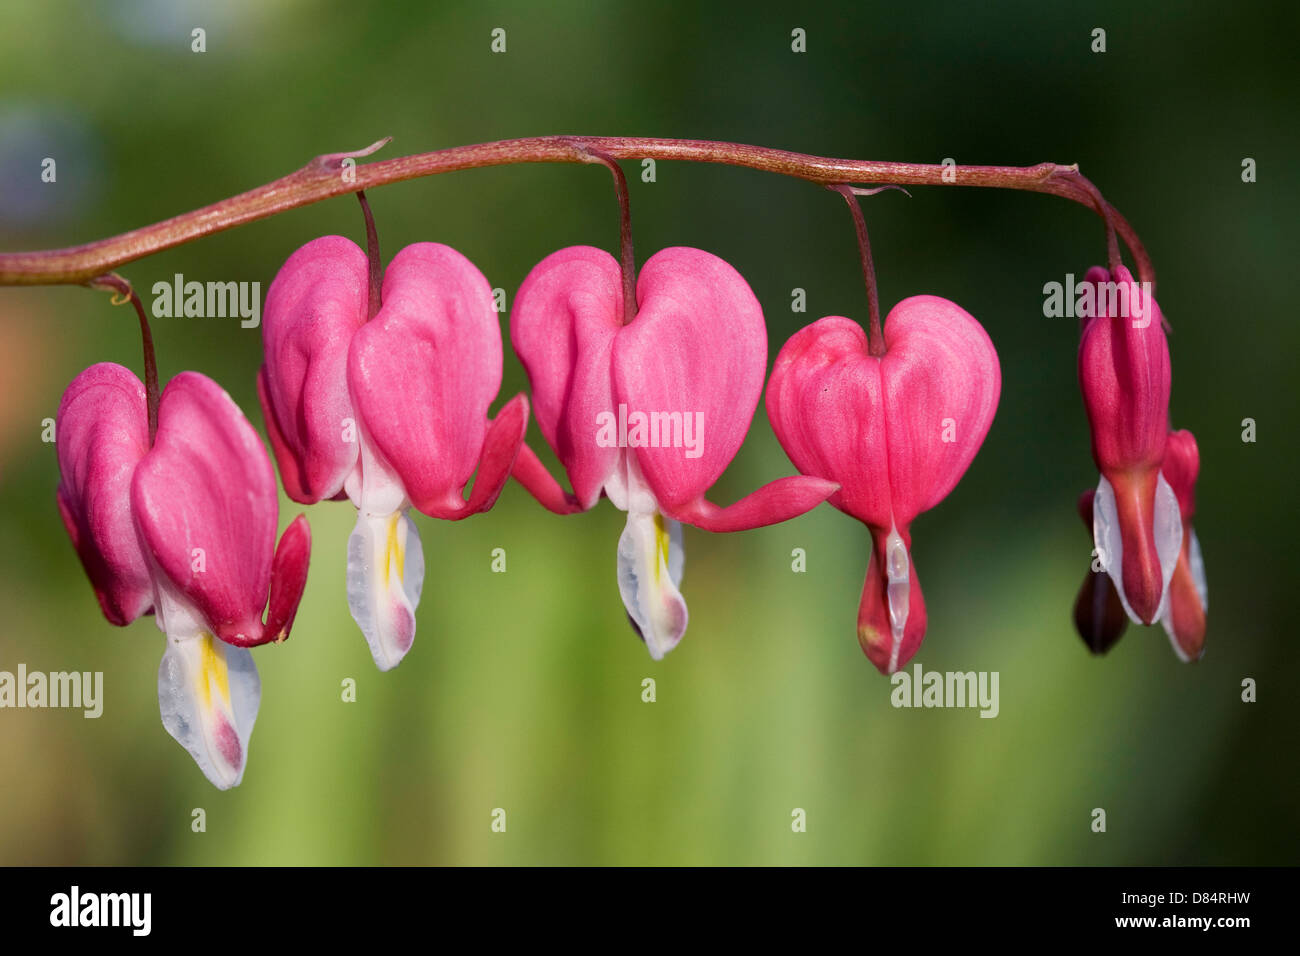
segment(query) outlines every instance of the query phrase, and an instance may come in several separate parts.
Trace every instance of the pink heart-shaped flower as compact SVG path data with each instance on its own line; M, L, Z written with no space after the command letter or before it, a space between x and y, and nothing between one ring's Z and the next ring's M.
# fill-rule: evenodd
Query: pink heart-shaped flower
M889 673L905 663L918 646L924 629L923 601L910 560L910 523L949 494L974 458L992 422L1000 391L1000 368L992 342L980 324L955 303L924 294L903 300L889 313L884 326L885 355L871 355L867 333L854 321L840 316L825 317L795 334L779 353L767 390L767 412L780 442L801 472L839 482L840 490L829 499L833 505L869 525L876 542L860 609L859 636L872 662Z
M603 492L629 516L618 550L620 590L630 618L656 660L677 644L689 618L678 588L683 565L680 522L715 531L733 531L780 522L811 509L835 489L834 483L801 475L778 479L725 508L704 497L744 442L762 389L767 350L765 325L760 305L741 275L725 261L702 250L680 247L661 250L645 263L636 283L638 310L626 325L620 264L609 254L591 247L572 247L550 255L531 271L516 296L510 338L529 375L539 428L567 471L574 493L567 493L525 445L512 473L545 507L562 514L593 507Z

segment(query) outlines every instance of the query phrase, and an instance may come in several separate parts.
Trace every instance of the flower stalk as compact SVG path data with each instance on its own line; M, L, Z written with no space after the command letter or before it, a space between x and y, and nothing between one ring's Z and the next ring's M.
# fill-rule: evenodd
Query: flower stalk
M638 306L636 295L636 265L630 214L630 200L626 177L619 163L604 153L592 150L590 154L592 162L606 166L612 174L620 211L620 266L623 296L623 324L627 325L636 317Z
M841 184L830 188L841 195L847 203L854 223L868 303L870 355L882 357L886 351L881 322L878 293L873 260L864 216L855 190L850 186Z
M92 279L87 285L93 288L111 290L114 294L111 304L118 305L130 302L137 315L141 331L149 442L151 448L157 433L160 392L155 349L147 314L138 295L127 280L115 274L109 274Z
M368 320L376 317L382 305L382 288L383 268L376 228L372 212L364 191L362 190L356 193L363 215L365 224L368 267Z

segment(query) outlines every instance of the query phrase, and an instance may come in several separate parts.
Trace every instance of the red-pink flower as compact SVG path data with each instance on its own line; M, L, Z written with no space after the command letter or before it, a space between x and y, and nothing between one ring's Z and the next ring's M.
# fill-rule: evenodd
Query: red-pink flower
M661 250L644 264L636 283L636 316L625 324L620 264L597 248L578 246L552 253L532 270L520 288L511 317L511 340L529 375L537 424L567 472L574 493L566 493L526 445L521 451L513 474L544 505L559 514L591 509L603 494L629 516L618 546L618 581L627 612L654 659L661 659L684 635L689 614L679 591L683 567L681 522L712 531L734 531L776 523L805 512L826 498L834 484L797 475L773 481L733 505L721 508L704 497L743 443L762 389L768 348L761 307L741 275L722 259L697 249L678 247Z
M1190 431L1180 430L1169 433L1161 472L1174 492L1179 504L1182 533L1180 552L1170 584L1165 610L1160 619L1176 653L1184 661L1195 661L1203 654L1207 622L1208 602L1208 589L1200 545L1192 525L1195 509L1195 485L1199 470L1199 453L1195 439Z
M305 585L311 536L305 517L295 518L276 545L278 498L271 463L255 431L222 388L203 375L189 371L175 377L161 395L156 440L150 449L144 387L132 372L112 363L98 363L80 374L65 391L55 424L61 480L57 496L61 516L110 623L122 626L149 612L168 639L157 683L164 727L189 751L210 781L223 790L240 783L246 762L248 742L260 701L260 682L248 647L287 638Z
M1093 456L1102 475L1094 502L1094 532L1096 544L1130 618L1147 625L1162 617L1168 588L1182 540L1177 498L1159 470L1165 455L1171 378L1169 354L1161 313L1148 287L1135 282L1126 268L1120 266L1114 274L1094 266L1084 278L1081 314L1083 326L1078 358L1079 378L1091 429Z
M893 673L914 655L926 631L925 601L910 557L912 520L947 496L967 469L991 425L1000 392L1000 369L995 349L981 325L957 305L939 297L924 295L905 299L892 309L883 326L884 355L872 355L863 327L846 317L827 316L797 332L779 353L767 388L766 409L780 442L801 473L832 479L841 485L829 503L867 524L874 543L859 608L858 637L864 652L881 672Z
M349 239L330 235L305 244L288 259L268 290L263 326L265 360L258 381L265 419L287 494L300 503L349 498L357 509L357 523L349 541L347 581L350 608L381 671L397 665L412 646L424 572L422 545L409 508L453 521L492 508L509 474L527 425L528 400L518 395L490 422L487 410L499 391L503 348L490 285L469 260L448 246L422 242L402 249L386 268L379 312L368 322L368 267L366 255ZM477 469L472 494L466 501L463 491Z

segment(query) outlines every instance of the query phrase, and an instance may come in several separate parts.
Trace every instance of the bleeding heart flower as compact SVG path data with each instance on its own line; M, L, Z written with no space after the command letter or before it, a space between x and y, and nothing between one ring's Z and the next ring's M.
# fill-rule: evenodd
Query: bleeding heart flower
M1077 631L1090 650L1097 655L1105 654L1122 636L1127 626L1128 619L1113 581L1103 568L1095 550L1093 561L1077 596L1074 608L1074 619ZM1093 535L1094 490L1089 489L1081 494L1078 503L1079 512L1091 539Z
M424 573L423 549L409 507L434 517L458 520L491 508L507 480L527 425L528 399L518 395L490 422L486 414L500 387L503 364L500 331L490 286L469 260L448 246L423 242L406 247L390 262L383 280L382 309L368 322L368 266L365 254L347 238L329 235L307 243L289 258L269 288L262 327L266 360L257 378L265 419L287 494L300 503L349 498L357 509L357 522L348 544L348 603L381 671L398 665L412 645ZM478 474L468 501L463 491L477 468Z
M948 495L971 463L992 422L1000 392L1000 368L993 344L980 324L957 305L939 297L924 295L902 300L889 313L883 329L884 354L872 355L864 328L848 318L832 316L818 320L792 336L778 355L766 392L767 412L779 440L800 472L832 479L841 485L829 503L869 526L873 545L859 609L858 638L865 653L880 671L892 674L915 654L925 633L926 606L910 555L910 522Z
M1078 360L1079 378L1091 429L1093 456L1102 475L1094 502L1096 544L1116 586L1125 611L1138 623L1150 624L1163 615L1167 592L1182 541L1177 498L1159 470L1165 454L1171 377L1169 353L1160 310L1146 285L1135 283L1127 269L1120 266L1113 277L1104 269L1093 267L1084 278L1082 302L1086 302Z
M287 638L304 588L310 551L310 532L305 517L295 518L276 545L278 498L271 463L255 431L222 388L203 375L189 371L175 377L161 395L156 440L150 449L144 387L129 369L102 362L81 373L65 390L56 421L57 449L61 478L57 498L61 515L109 621L120 627L151 611L167 639L158 682L161 715L167 731L188 750L210 781L222 790L239 784L246 764L248 744L260 701L260 682L248 647Z
M721 507L704 498L744 441L762 389L767 354L766 329L760 305L744 280L726 261L698 249L678 247L661 250L644 264L637 281L635 318L625 324L619 262L601 249L578 246L552 253L531 271L520 288L511 317L511 340L529 375L538 427L567 472L574 493L568 495L525 444L515 465L514 476L548 509L562 514L591 509L603 494L629 516L618 546L618 582L628 615L655 660L661 659L684 636L689 614L679 591L684 563L681 522L712 531L734 531L777 523L810 510L835 489L831 482L796 476L776 480L729 507Z
M1180 430L1169 433L1161 471L1176 495L1179 504L1182 532L1180 552L1169 588L1169 597L1161 622L1175 651L1183 661L1194 661L1203 655L1208 607L1208 590L1200 545L1192 526L1195 509L1195 485L1199 470L1199 454L1195 439L1190 431Z

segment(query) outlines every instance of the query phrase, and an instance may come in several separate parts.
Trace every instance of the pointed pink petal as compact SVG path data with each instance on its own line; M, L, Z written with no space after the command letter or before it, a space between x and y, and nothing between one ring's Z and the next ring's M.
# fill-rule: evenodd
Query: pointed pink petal
M745 439L763 386L767 352L766 329L760 305L742 276L722 259L698 249L675 247L656 252L642 267L637 286L639 309L636 319L619 333L612 350L616 401L632 412L680 417L681 439L673 421L666 442L660 434L660 447L637 447L633 450L642 473L659 503L668 510L698 499L718 479Z
M296 502L309 503L337 496L358 458L358 442L346 440L346 421L356 419L347 385L347 357L352 336L367 318L368 268L366 256L350 239L326 235L299 248L279 271L268 290L262 323L265 363L258 383L268 430L287 492Z
M349 387L368 440L398 474L412 503L426 514L463 510L463 490L478 463L487 429L487 411L501 384L502 356L499 326L488 281L467 258L444 244L418 243L402 249L388 266L383 285L383 308L353 338L348 364Z
M132 483L131 503L140 537L158 570L195 606L214 634L230 644L254 644L263 641L262 611L267 600L278 513L275 479L270 460L257 435L229 395L210 379L196 372L183 372L171 381L162 394L155 445L137 466Z
M616 336L622 328L621 274L618 262L602 249L576 245L549 255L530 271L517 295L510 321L511 341L529 376L534 414L543 435L564 466L582 510L591 509L618 463L620 450L617 446L597 445L597 415L615 412L610 356ZM525 459L525 474L536 474ZM552 488L541 490L555 502Z
M521 446L512 471L512 476L540 503L546 508L556 514L571 514L584 510L575 495L565 491L525 441Z
M1161 471L1178 500L1183 530L1180 552L1169 587L1167 608L1162 622L1180 658L1186 661L1194 661L1203 654L1207 625L1207 588L1203 561L1192 523L1195 515L1195 486L1199 471L1199 451L1193 434L1186 429L1169 433Z
M1168 606L1161 621L1178 656L1185 662L1197 661L1203 654L1207 627L1207 609L1204 602L1203 579L1198 580L1194 569L1200 558L1195 536L1189 529L1185 534L1182 550L1169 586Z
M881 361L885 400L890 480L895 520L900 527L940 502L951 492L978 452L993 420L1000 393L1000 367L994 346L980 323L953 302L936 296L918 295L899 302L885 320L884 331L887 353Z
M490 509L494 505L510 475L512 467L520 450L527 427L529 408L527 398L521 393L505 405L489 426L473 487L468 501L461 500L453 507L441 505L428 511L431 516L452 520L459 520Z
M310 528L305 515L299 515L290 524L282 535L274 556L271 571L270 596L264 637L268 640L281 641L289 636L306 583L311 549Z
M149 447L144 385L127 368L111 363L99 363L78 374L63 395L56 420L56 448L61 479L57 494L60 515L95 591L105 617L114 625L124 626L148 611L152 604L152 590L147 561L140 548L130 514L130 487L132 474Z
M839 486L832 481L799 475L781 478L767 484L730 506L721 507L702 498L681 508L664 512L674 519L713 532L732 532L767 526L785 521L811 510L835 492Z
M1178 499L1182 518L1185 523L1191 521L1195 513L1195 486L1199 471L1199 450L1193 434L1184 429L1169 433L1161 470Z

